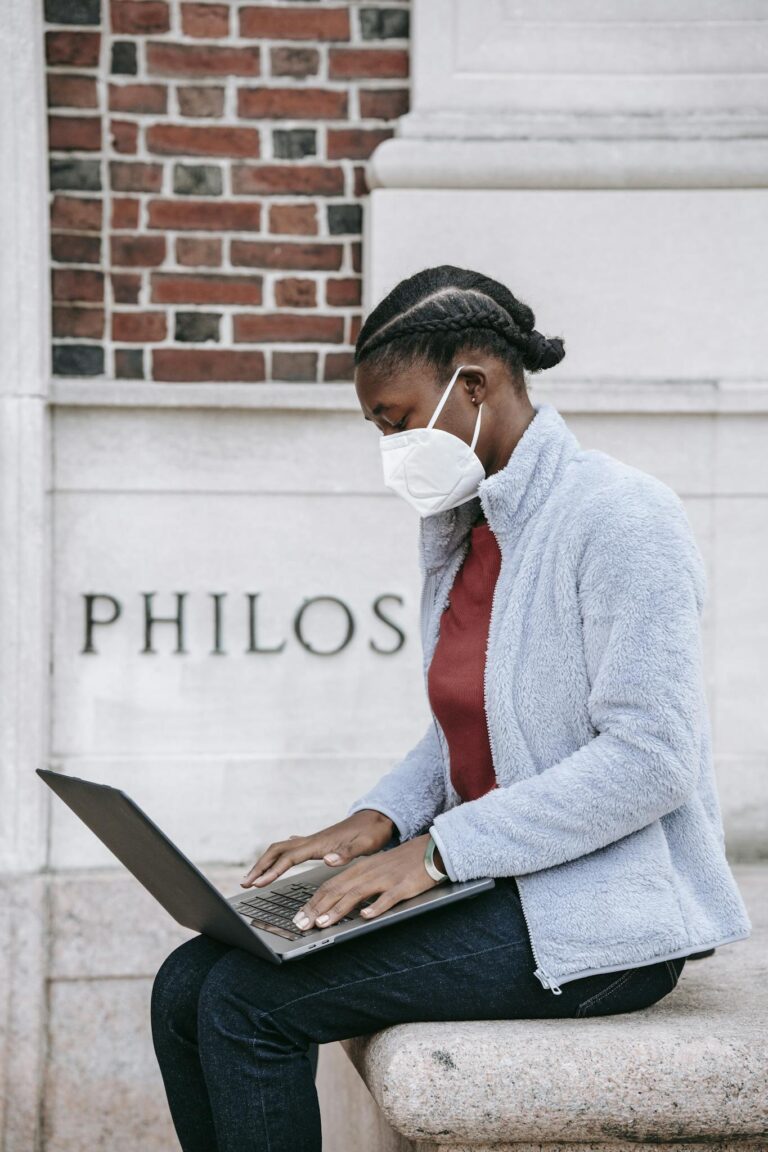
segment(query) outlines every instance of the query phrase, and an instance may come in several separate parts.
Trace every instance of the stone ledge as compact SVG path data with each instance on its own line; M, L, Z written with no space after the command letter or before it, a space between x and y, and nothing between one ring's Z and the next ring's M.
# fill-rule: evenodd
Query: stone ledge
M768 943L768 864L732 866L754 924L750 940L718 949L711 957L687 963L675 991L650 1008L636 1012L579 1020L515 1020L402 1024L341 1043L391 1126L419 1150L519 1152L617 1152L681 1148L688 1152L768 1147L768 1054L765 1047L766 989L765 973Z

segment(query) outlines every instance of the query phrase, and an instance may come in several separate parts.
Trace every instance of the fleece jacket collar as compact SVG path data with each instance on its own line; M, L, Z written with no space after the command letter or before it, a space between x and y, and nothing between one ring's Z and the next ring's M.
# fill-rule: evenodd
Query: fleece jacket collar
M502 552L514 542L524 525L560 480L569 461L579 450L578 440L555 407L547 402L533 403L535 414L514 449L506 466L480 481L477 496L454 508L421 519L420 530L420 557L423 572L432 572L441 567L463 542L481 508Z

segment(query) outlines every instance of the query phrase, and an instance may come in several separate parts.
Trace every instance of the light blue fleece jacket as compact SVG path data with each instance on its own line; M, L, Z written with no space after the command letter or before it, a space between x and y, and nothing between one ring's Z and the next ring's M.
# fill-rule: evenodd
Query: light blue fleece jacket
M447 739L434 714L423 739L347 811L375 808L393 819L402 841L431 830L451 881L515 875L540 982L556 994L565 981L676 957L749 937L753 927L725 855L725 840L713 766L710 724L703 677L700 617L707 592L705 567L681 500L666 483L599 450L583 449L554 405L537 402L535 415L503 468L482 480L476 498L421 520L419 531L424 687L451 586L469 547L471 525L481 507L502 551L488 638L484 689L491 749L499 789L465 802L451 785Z

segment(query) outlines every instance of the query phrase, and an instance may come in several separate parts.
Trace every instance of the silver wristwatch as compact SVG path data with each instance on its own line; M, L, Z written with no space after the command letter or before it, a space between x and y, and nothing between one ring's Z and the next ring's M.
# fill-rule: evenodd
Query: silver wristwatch
M434 880L438 882L449 879L448 875L440 870L434 862L434 853L437 847L436 843L431 834L428 837L424 855L424 864L427 872Z

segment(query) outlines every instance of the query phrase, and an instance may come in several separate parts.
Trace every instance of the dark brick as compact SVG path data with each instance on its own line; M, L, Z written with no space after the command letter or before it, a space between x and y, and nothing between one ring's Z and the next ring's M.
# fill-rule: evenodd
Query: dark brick
M63 233L54 232L51 236L51 255L53 260L60 263L75 264L89 263L96 264L100 263L101 249L101 236L85 235L67 232Z
M49 160L49 169L50 189L58 190L100 191L102 187L101 181L100 164L99 160L79 160L62 158Z
M180 112L184 117L209 118L217 118L223 116L225 91L219 87L197 86L179 86L177 93Z
M138 304L141 285L141 274L129 273L112 273L111 278L112 290L114 302L124 304Z
M354 379L354 352L328 352L325 358L324 381L350 381Z
M49 107L78 108L98 108L98 95L95 77L76 74L56 73L49 73L47 77L47 102Z
M276 350L272 357L271 379L295 382L313 382L317 380L318 362L318 354L313 352L289 352Z
M273 156L278 159L300 159L307 156L317 155L316 138L316 132L312 129L300 129L287 130L279 129L273 130Z
M177 312L175 318L175 340L179 342L186 342L203 343L209 341L219 342L219 327L221 314L190 312Z
M144 379L143 349L115 349L115 377L123 379Z
M128 41L118 41L112 44L111 65L111 74L128 75L136 75L138 70L136 44Z
M233 191L235 195L266 195L277 194L312 195L344 195L344 172L341 166L328 166L320 164L273 164L265 163L260 165L235 165L232 170Z
M274 288L276 306L281 308L302 307L317 307L317 281L290 277L276 281Z
M53 24L76 25L99 25L101 16L100 9L100 0L45 0L44 11L46 22Z
M110 238L111 260L112 264L118 266L143 267L155 267L163 263L165 256L165 236L116 234Z
M101 37L99 33L83 32L48 31L45 35L46 62L52 66L93 68L98 67Z
M104 351L102 347L96 345L54 344L52 351L52 366L54 375L61 376L95 376L102 375L104 371Z
M406 9L368 8L359 8L361 36L365 40L396 38L406 39L410 36L409 21L409 13Z
M81 197L72 197L55 195L51 207L51 227L55 229L69 229L77 231L100 231L102 226L103 204L102 199L93 199Z
M150 84L131 83L127 84L110 84L109 91L109 110L136 113L164 113L167 108L167 86L160 84Z
M101 303L104 298L104 276L102 272L88 269L58 268L52 270L51 278L52 290L52 298L57 301L88 302Z
M358 204L335 204L328 206L328 231L332 235L352 233L353 234L362 234L362 206Z
M222 265L222 242L220 238L179 237L176 241L176 260L179 265L188 266L216 267Z
M318 49L305 47L280 46L272 48L270 52L272 76L289 76L300 79L310 75L317 75L320 68L320 58Z
M410 107L410 94L408 89L401 88L381 89L361 89L359 93L359 100L360 118L368 119L395 120L408 112Z
M110 7L111 13L111 25L113 34L141 35L165 33L170 28L168 5L162 0L112 0Z
M122 192L159 192L162 185L162 164L134 163L123 161L112 161L109 166L110 174L110 182L112 190Z
M223 190L223 178L221 168L215 166L174 164L173 173L173 186L175 194L190 195L219 196Z
M179 349L166 348L153 350L153 379L172 382L205 382L210 381L261 382L265 380L265 362L264 353L260 351L238 351L226 349Z
M104 312L103 308L54 305L52 312L52 331L54 337L72 337L84 339L101 339L104 334Z

